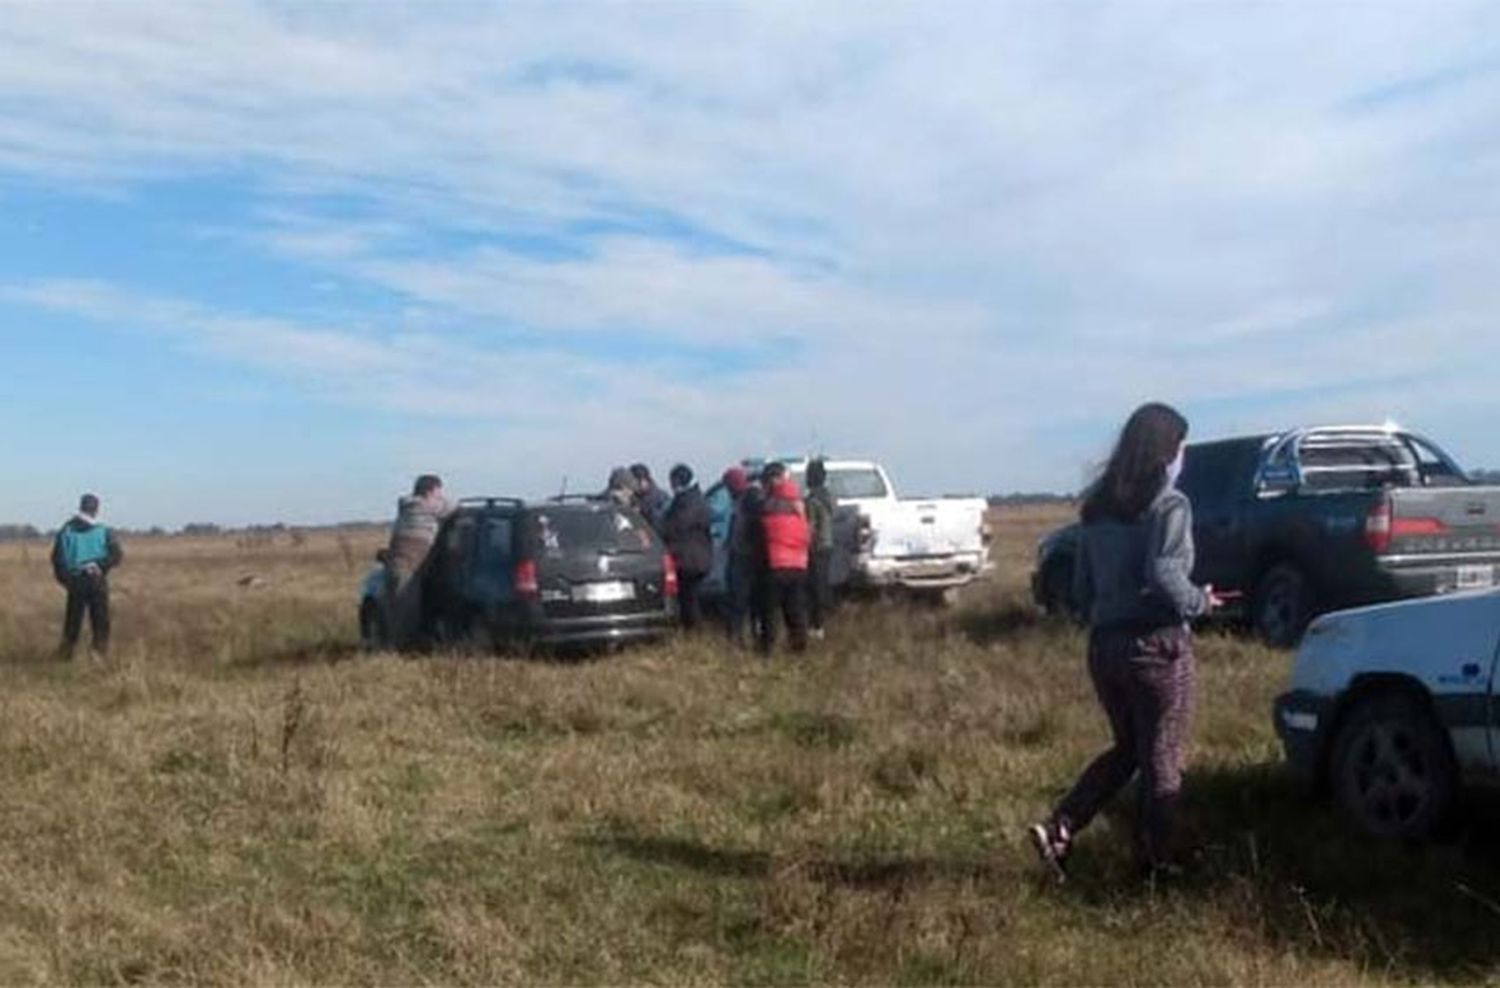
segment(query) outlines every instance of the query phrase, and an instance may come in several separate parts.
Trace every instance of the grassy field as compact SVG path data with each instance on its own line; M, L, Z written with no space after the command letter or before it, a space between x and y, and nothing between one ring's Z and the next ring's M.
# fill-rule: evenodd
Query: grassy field
M116 581L117 649L108 663L51 659L61 602L38 544L0 549L0 982L551 983L1327 983L1477 981L1500 979L1500 875L1492 827L1471 826L1440 847L1377 846L1352 834L1329 808L1306 804L1282 779L1267 707L1284 680L1289 656L1212 632L1200 640L1201 701L1187 795L1188 826L1203 855L1197 874L1181 887L1151 891L1131 882L1123 806L1082 839L1073 881L1060 889L1040 880L1022 834L1106 738L1083 673L1079 633L1041 619L1024 600L1031 544L1059 514L1013 510L1000 517L999 577L950 611L862 603L844 609L828 641L803 661L757 662L704 637L581 664L466 657L360 657L354 649L353 594L374 543L317 536L303 542L135 541Z

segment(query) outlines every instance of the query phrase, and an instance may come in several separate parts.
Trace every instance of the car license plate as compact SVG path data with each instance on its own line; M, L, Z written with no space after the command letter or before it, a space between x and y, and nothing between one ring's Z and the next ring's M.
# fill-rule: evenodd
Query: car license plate
M635 587L633 583L625 581L608 581L606 582L595 582L578 585L573 588L573 598L575 602L604 603L635 599Z
M1459 590L1484 589L1492 587L1495 582L1494 566L1489 565L1469 565L1458 567L1456 585Z

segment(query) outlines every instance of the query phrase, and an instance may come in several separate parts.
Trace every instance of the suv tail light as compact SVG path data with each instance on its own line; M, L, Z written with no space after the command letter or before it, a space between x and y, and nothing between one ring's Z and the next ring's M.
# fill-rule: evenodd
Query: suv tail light
M666 597L673 598L678 597L679 585L677 567L674 557L669 553L663 555L663 592Z
M537 566L534 560L522 560L516 564L514 572L513 583L515 592L518 596L529 597L537 597L540 593Z

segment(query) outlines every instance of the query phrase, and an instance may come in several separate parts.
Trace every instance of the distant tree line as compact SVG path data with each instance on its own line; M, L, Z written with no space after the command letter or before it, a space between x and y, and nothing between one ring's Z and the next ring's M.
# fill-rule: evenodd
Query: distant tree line
M1050 492L1011 492L1011 493L991 495L988 499L989 504L996 507L1003 506L1070 504L1075 501L1075 495Z
M1470 472L1471 479L1478 483L1500 485L1500 470L1492 469L1483 469Z
M315 532L358 532L385 528L385 523L368 521L350 521L321 526L289 526L283 523L234 527L208 522L195 522L186 524L174 532L158 525L143 529L118 528L114 529L122 536L166 537L174 534L189 537L208 537L224 535L263 540L285 535L300 538ZM56 529L42 530L30 524L0 524L0 543L48 538L55 536Z

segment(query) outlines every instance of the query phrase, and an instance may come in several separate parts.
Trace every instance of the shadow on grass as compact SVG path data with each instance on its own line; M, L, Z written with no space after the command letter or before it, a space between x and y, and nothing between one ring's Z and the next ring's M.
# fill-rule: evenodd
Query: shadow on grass
M255 650L244 656L236 657L228 664L236 668L255 668L288 665L298 666L302 665L333 664L357 658L363 653L357 643L340 640L311 640L298 642L290 642L274 647Z
M825 884L864 890L894 889L945 881L996 878L1002 871L990 861L928 858L778 858L763 852L716 848L695 839L626 833L616 833L582 839L584 844L644 863L680 868L719 878L759 879L794 870Z
M982 647L1013 638L1019 634L1041 627L1065 628L1069 626L1065 619L1051 617L1031 607L1018 604L1009 604L1002 607L960 612L952 617L953 626L957 632L974 644Z
M1444 838L1426 845L1407 845L1366 839L1326 800L1305 792L1276 764L1191 772L1185 783L1184 837L1199 850L1199 859L1172 894L1228 912L1249 929L1284 948L1356 962L1366 969L1387 971L1413 980L1473 980L1492 976L1500 957L1500 816L1493 800L1469 800ZM1099 906L1118 901L1117 892L1087 881L1079 884L1080 895Z

